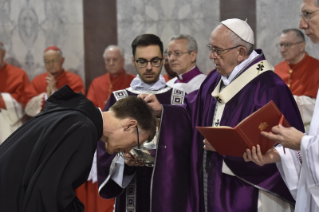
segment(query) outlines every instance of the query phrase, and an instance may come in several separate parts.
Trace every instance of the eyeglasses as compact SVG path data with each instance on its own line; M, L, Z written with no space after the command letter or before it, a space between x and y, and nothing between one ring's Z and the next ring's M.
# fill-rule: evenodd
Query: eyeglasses
M296 44L299 44L305 42L303 41L295 43L282 43L276 44L276 47L280 49L283 47L287 49L288 49L292 46Z
M51 60L44 60L45 65L49 65L51 62L53 64L58 62L61 60L57 59L53 59Z
M139 59L134 61L138 64L138 67L143 68L147 66L149 62L150 62L153 67L159 67L161 64L161 60L162 62L163 58L154 58L149 61L145 59Z
M312 14L313 14L318 11L319 11L319 10L316 10L312 12L301 12L303 13L299 14L300 18L302 18L307 22L312 18Z
M136 124L137 137L137 144L138 144L137 148L139 149L140 148L139 139L139 135L138 126Z
M231 50L236 48L240 46L241 46L243 45L238 45L230 48L224 49L217 49L213 47L209 44L207 46L210 51L214 53L213 54L215 57L220 56L223 54L221 53L227 50Z
M119 152L119 154L122 158L126 159L130 159L133 158L134 159L136 158L129 152L127 152L131 157L132 158L126 157L124 154L126 153L122 152ZM137 148L140 149L139 136L138 126L136 126L137 138Z
M168 53L166 54L169 59L173 54L176 58L178 58L182 56L182 55L188 53L193 52L191 51L184 52L178 51L174 51L176 52Z

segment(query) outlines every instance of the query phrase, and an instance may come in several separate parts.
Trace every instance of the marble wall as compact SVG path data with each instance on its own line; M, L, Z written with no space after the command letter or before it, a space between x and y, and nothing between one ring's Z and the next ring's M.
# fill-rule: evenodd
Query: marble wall
M136 36L146 33L152 33L158 35L163 42L165 48L167 47L169 39L171 36L183 33L192 35L197 41L199 50L198 53L197 63L201 71L206 73L214 68L214 63L208 59L209 52L206 46L209 42L209 37L212 30L219 22L219 0L136 0L117 0L117 7L118 31L118 44L125 49L126 68L130 73L135 73L131 60L132 55L131 48L131 43ZM162 73L166 72L163 69Z
M24 69L31 80L38 74L45 72L43 61L43 51L47 46L54 45L60 47L65 58L64 68L78 74L84 79L84 68L83 21L83 14L82 1L78 0L0 0L0 39L4 44L7 51L5 60Z
M31 80L37 75L45 71L42 58L43 50L50 45L57 45L61 48L66 59L63 67L78 74L84 79L84 49L83 14L83 2L79 0L0 0L0 40L4 43L7 50L6 60L11 63L26 70ZM117 30L118 44L125 49L126 68L130 73L135 73L131 60L131 42L137 35L145 33L153 33L159 36L167 48L169 38L174 35L183 33L192 35L197 40L199 49L197 64L205 74L214 68L214 63L207 58L209 53L206 46L211 32L220 20L220 0L117 0L117 21ZM256 46L263 49L268 60L274 65L282 61L279 50L275 46L283 28L298 28L301 0L296 1L286 0L256 0L256 11L257 35ZM319 59L319 50L307 37L307 45L306 49L311 55ZM103 18L108 18L107 12Z
M276 48L276 44L279 43L279 37L283 29L292 28L298 28L299 24L299 20L300 8L302 1L282 0L279 1L275 0L256 0L257 36L257 48L262 48L267 58L274 67L277 64L282 61L279 49ZM318 45L313 44L309 38L306 38L306 51L312 56L319 59L319 50Z

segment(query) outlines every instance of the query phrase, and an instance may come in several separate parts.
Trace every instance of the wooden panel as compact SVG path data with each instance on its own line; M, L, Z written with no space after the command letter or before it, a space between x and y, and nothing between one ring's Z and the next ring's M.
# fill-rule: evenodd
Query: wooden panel
M247 20L248 23L251 27L254 32L255 36L255 49L256 47L256 0L220 0L220 21L222 21L231 18L238 18L244 20L248 19Z
M88 89L91 82L94 78L103 74L106 72L103 58L102 57L105 48L109 45L113 44L117 44L117 15L116 0L83 0L84 41L84 47L85 79L86 89Z

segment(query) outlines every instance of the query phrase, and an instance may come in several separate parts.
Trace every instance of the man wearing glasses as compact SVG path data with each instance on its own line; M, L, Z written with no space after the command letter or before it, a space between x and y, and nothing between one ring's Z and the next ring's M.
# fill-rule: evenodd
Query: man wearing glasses
M94 153L99 139L101 140L103 148L111 154L122 151L127 152L134 146L143 144L147 140L152 139L156 132L156 119L150 107L141 99L134 97L129 97L116 102L109 111L102 112L80 93L74 93L71 88L65 85L49 97L42 112L16 130L0 147L0 212L7 212L29 211L36 212L52 211L75 212L84 212L84 206L75 195L75 189L87 180L90 170Z
M169 60L169 64L171 68L177 75L176 77L167 82L168 86L180 89L188 93L189 93L199 88L202 83L206 77L198 68L196 65L197 53L198 49L196 40L192 37L185 34L182 34L171 37L168 47L168 51L166 55Z
M234 127L244 119L270 101L273 100L292 126L302 130L303 126L298 108L288 87L273 70L261 50L253 50L254 34L247 22L239 19L229 19L222 22L212 31L208 46L210 51L209 56L214 61L216 68L206 78L198 90L186 96L184 107L177 107L162 105L157 101L155 96L140 95L154 110L157 116L162 115L167 127L176 125L180 126L190 121L193 129L198 126L227 126ZM193 130L191 161L193 182L190 186L189 198L191 202L191 211L243 212L272 211L280 212L289 211L294 201L284 182L281 178L275 165L260 167L252 163L246 163L243 158L221 155L205 140L198 131ZM185 114L176 120L172 118L177 112L182 110Z
M260 166L276 163L278 168L288 187L296 201L295 212L301 212L306 211L315 212L319 212L319 191L318 184L319 174L318 170L319 164L319 155L318 151L319 147L319 97L317 96L315 107L312 119L308 133L306 134L292 127L286 128L280 125L273 127L272 133L263 132L262 134L267 137L274 140L283 146L288 148L285 153L282 150L281 146L273 148L264 155L261 154L259 148L254 148L244 156L246 161L252 161ZM319 42L319 0L303 0L301 7L301 11L299 28L304 30L306 35L311 38L312 42L318 44ZM318 90L318 85L316 87Z
M188 178L189 165L187 159L190 149L189 147L190 143L182 142L191 136L191 129L186 132L180 131L173 133L167 133L166 123L162 123L161 118L158 118L158 132L156 136L153 140L134 148L129 152L123 152L119 154L108 154L103 146L102 142L99 142L97 150L97 160L99 192L100 196L104 198L112 198L116 197L115 212L137 211L135 212L164 211L177 211L186 207L187 195L187 186L190 182ZM160 73L165 62L163 52L163 44L158 36L151 34L144 34L136 37L132 43L132 62L135 67L138 74L136 78L132 81L130 87L126 89L113 92L104 110L108 110L115 102L128 96L136 96L140 94L154 94L162 104L173 105L178 105L183 104L184 100L185 92L177 89L166 86L165 80Z
M313 114L319 83L319 60L316 59L308 55L305 51L305 41L304 34L300 30L296 29L284 29L280 37L280 43L276 45L279 49L284 60L275 67L275 71L285 82L290 89L293 94L296 101L302 117L306 133L309 129L310 123Z

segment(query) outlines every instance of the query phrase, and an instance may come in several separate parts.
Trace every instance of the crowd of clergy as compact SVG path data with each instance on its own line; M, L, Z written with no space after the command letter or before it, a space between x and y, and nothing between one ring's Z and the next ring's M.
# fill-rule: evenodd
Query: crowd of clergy
M106 111L117 101L128 96L138 96L145 99L154 110L158 119L158 132L154 139L143 144L141 148L151 153L148 161L135 157L130 153L107 154L102 142L98 141L96 152L92 160L91 171L86 181L75 190L77 197L84 204L86 212L172 211L261 212L269 211L284 212L295 211L300 212L319 211L319 104L318 100L319 76L319 60L308 54L305 49L306 43L304 32L296 28L284 29L278 33L278 45L273 49L280 52L283 60L278 64L269 64L262 50L254 48L254 34L248 22L234 18L223 21L213 29L209 39L207 55L215 64L214 70L200 70L196 64L198 52L197 41L190 35L185 34L173 35L168 41L166 50L159 36L151 34L143 34L132 39L132 63L136 70L136 77L125 70L124 48L117 45L107 46L104 52L105 74L94 79L89 86L86 96L96 106ZM6 44L0 41L0 145L17 129L27 121L41 112L48 98L66 84L75 92L82 92L85 96L85 88L81 77L63 68L64 58L61 47L48 46L43 52L44 71L30 82L25 71L6 62ZM275 102L292 127L286 128L279 125L263 135L280 143L263 155L258 146L246 151L241 158L218 154L212 145L196 130L196 126L235 126L248 116L271 100ZM314 43L319 43L319 0L303 0L299 26ZM167 74L161 76L163 65ZM284 152L282 146L287 147Z

